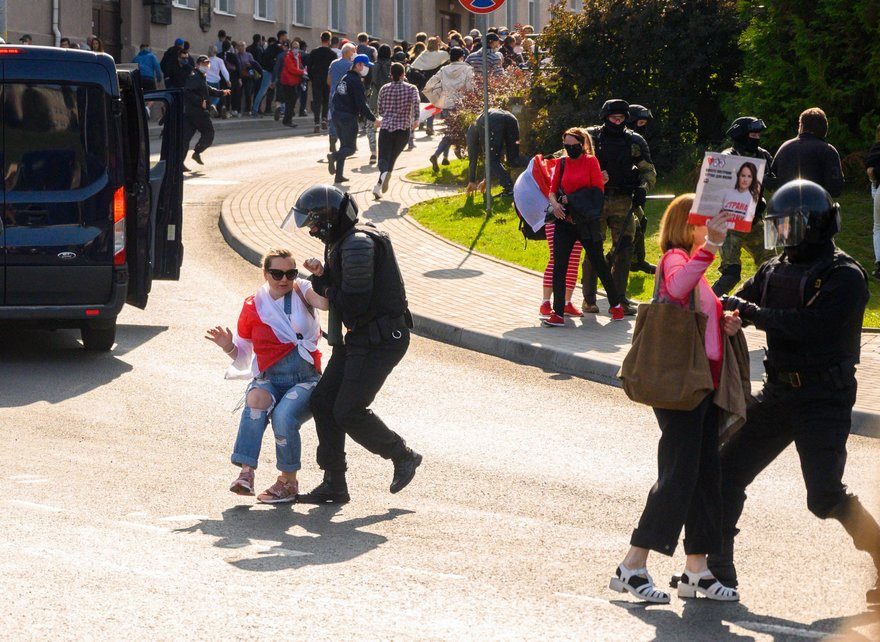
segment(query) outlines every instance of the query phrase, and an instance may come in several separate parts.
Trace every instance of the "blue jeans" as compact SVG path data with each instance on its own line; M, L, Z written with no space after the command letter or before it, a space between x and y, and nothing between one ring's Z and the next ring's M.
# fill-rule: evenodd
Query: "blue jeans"
M247 393L256 388L266 391L273 398L270 407L265 410L251 408L245 403L231 460L233 464L257 467L263 434L270 419L275 437L277 467L280 472L293 472L301 469L301 440L299 431L301 424L311 418L309 406L311 395L320 377L313 365L304 361L295 348L280 361L263 372L248 385Z
M261 83L254 98L252 110L252 115L256 116L259 110L259 107L268 89L271 82L271 73L263 73Z
M210 97L210 103L216 107L220 101L220 97ZM207 84L211 87L218 89L220 88L220 82L208 82Z

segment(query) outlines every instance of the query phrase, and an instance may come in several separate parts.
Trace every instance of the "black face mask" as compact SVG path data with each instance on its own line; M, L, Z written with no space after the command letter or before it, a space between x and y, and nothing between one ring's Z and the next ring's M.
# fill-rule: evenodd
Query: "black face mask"
M564 145L564 149L566 150L568 156L572 159L576 159L582 155L584 150L582 144L576 144L572 145Z

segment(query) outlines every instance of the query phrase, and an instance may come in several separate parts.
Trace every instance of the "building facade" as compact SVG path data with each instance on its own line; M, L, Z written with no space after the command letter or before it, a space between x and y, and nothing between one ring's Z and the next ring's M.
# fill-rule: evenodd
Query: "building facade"
M7 41L16 42L23 33L31 34L35 45L55 45L63 35L77 43L84 42L91 33L102 39L105 51L121 62L131 60L142 42L150 43L155 52L160 52L180 37L190 42L193 53L205 52L217 39L217 32L223 29L235 39L250 43L254 34L272 36L282 29L305 40L310 48L318 45L320 32L328 29L341 37L352 39L362 30L383 42L414 41L418 31L445 36L452 28L466 34L472 27L484 30L486 24L511 27L515 24L532 24L538 32L549 20L549 8L554 0L510 0L487 17L478 17L466 11L457 0L26 0L0 0L7 3ZM572 9L581 8L582 0L567 0ZM59 19L53 23L54 9L57 5Z

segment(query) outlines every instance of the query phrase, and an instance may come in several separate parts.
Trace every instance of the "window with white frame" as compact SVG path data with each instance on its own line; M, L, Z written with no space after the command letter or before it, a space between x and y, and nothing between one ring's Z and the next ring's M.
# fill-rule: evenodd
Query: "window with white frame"
M372 36L378 33L379 0L363 0L363 31Z
M172 0L172 6L180 8L191 9L196 9L197 0Z
M410 27L410 0L395 0L394 23L394 39L398 41L408 40Z
M345 0L328 0L328 26L330 30L338 32L345 32L344 21L346 5Z
M215 11L219 13L233 15L235 14L235 0L215 0Z
M273 21L275 20L275 0L254 0L254 18L262 20Z
M538 30L537 17L536 0L528 0L528 24L534 27L536 31Z
M311 25L311 0L293 0L292 20L293 24L307 26Z
M517 4L514 0L509 0L506 4L506 22L505 26L507 26L509 30L513 31L515 23L517 25Z

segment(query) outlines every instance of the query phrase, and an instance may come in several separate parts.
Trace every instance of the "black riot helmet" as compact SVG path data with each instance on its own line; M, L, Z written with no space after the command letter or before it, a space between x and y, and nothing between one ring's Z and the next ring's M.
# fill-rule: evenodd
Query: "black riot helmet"
M739 142L743 142L748 138L750 133L757 133L765 130L766 126L763 120L749 116L745 116L735 119L727 131L727 135L733 140Z
M629 105L627 123L631 126L635 125L638 120L645 120L649 121L654 120L650 109L642 105L636 104Z
M840 207L822 186L802 178L786 183L776 191L768 204L764 217L765 247L770 250L780 246L790 251L805 245L819 246L831 240L841 227Z
M606 101L603 105L599 116L605 121L611 114L621 114L627 117L629 116L629 110L630 106L628 102L622 99L611 99Z
M302 192L282 227L284 227L292 215L297 227L317 227L315 231L309 233L327 244L337 240L354 225L357 219L358 210L354 201L349 194L331 185L318 185L309 188Z

